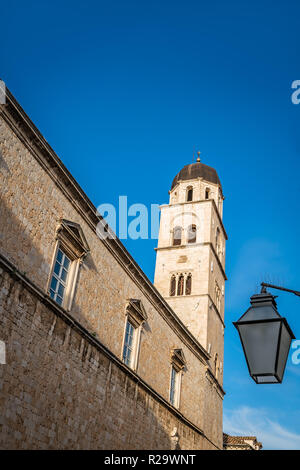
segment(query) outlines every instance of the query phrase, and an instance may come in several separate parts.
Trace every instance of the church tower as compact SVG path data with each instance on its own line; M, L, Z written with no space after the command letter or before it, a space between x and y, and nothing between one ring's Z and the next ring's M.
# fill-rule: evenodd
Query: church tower
M174 178L171 189L169 203L161 206L161 215L159 237L158 241L154 285L173 309L181 320L211 356L211 367L219 381L222 383L224 330L224 296L226 275L225 274L225 244L227 237L222 221L223 207L223 196L221 184L216 170L202 163L198 154L197 162L185 166Z

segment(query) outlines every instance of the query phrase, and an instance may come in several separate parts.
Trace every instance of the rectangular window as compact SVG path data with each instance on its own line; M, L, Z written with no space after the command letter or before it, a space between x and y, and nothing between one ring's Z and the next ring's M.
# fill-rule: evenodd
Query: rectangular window
M178 406L178 386L179 374L174 367L175 366L172 366L171 371L170 394L170 401L173 406Z
M135 351L136 333L136 329L128 319L126 325L124 344L123 351L123 359L124 363L130 367L132 367L134 359Z
M50 284L50 297L54 300L60 305L62 305L67 285L67 282L71 264L70 258L59 248L57 252L56 259L55 259L53 272Z

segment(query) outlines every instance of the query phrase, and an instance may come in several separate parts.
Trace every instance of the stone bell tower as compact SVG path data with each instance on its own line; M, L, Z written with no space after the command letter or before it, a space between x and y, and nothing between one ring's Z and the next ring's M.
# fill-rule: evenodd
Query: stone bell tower
M222 221L223 207L223 196L221 184L216 170L202 163L198 154L197 162L185 166L175 177L171 186L169 204L161 205L161 217L157 253L154 285L173 309L181 320L201 344L211 354L211 366L220 382L222 382L224 330L224 294L226 277L225 272L225 244L227 237Z

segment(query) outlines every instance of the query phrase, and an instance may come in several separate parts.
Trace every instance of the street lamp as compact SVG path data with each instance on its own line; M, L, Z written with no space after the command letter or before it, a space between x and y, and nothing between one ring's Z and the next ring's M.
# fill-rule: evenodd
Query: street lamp
M282 381L291 342L295 337L285 318L281 317L277 310L277 305L274 296L266 291L266 287L269 287L293 293L300 297L300 292L276 286L270 284L262 283L262 289L260 294L253 295L250 299L251 306L238 321L233 323L238 331L244 352L250 375L257 384L281 383Z

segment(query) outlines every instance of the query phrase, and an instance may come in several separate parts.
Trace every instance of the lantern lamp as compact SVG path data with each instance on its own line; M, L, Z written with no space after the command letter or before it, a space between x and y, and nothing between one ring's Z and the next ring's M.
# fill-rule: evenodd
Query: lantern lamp
M273 384L282 382L291 343L295 337L285 318L281 317L277 310L277 305L274 296L266 291L264 286L262 292L252 296L250 300L251 306L238 321L233 323L238 331L244 352L250 375L257 384Z

